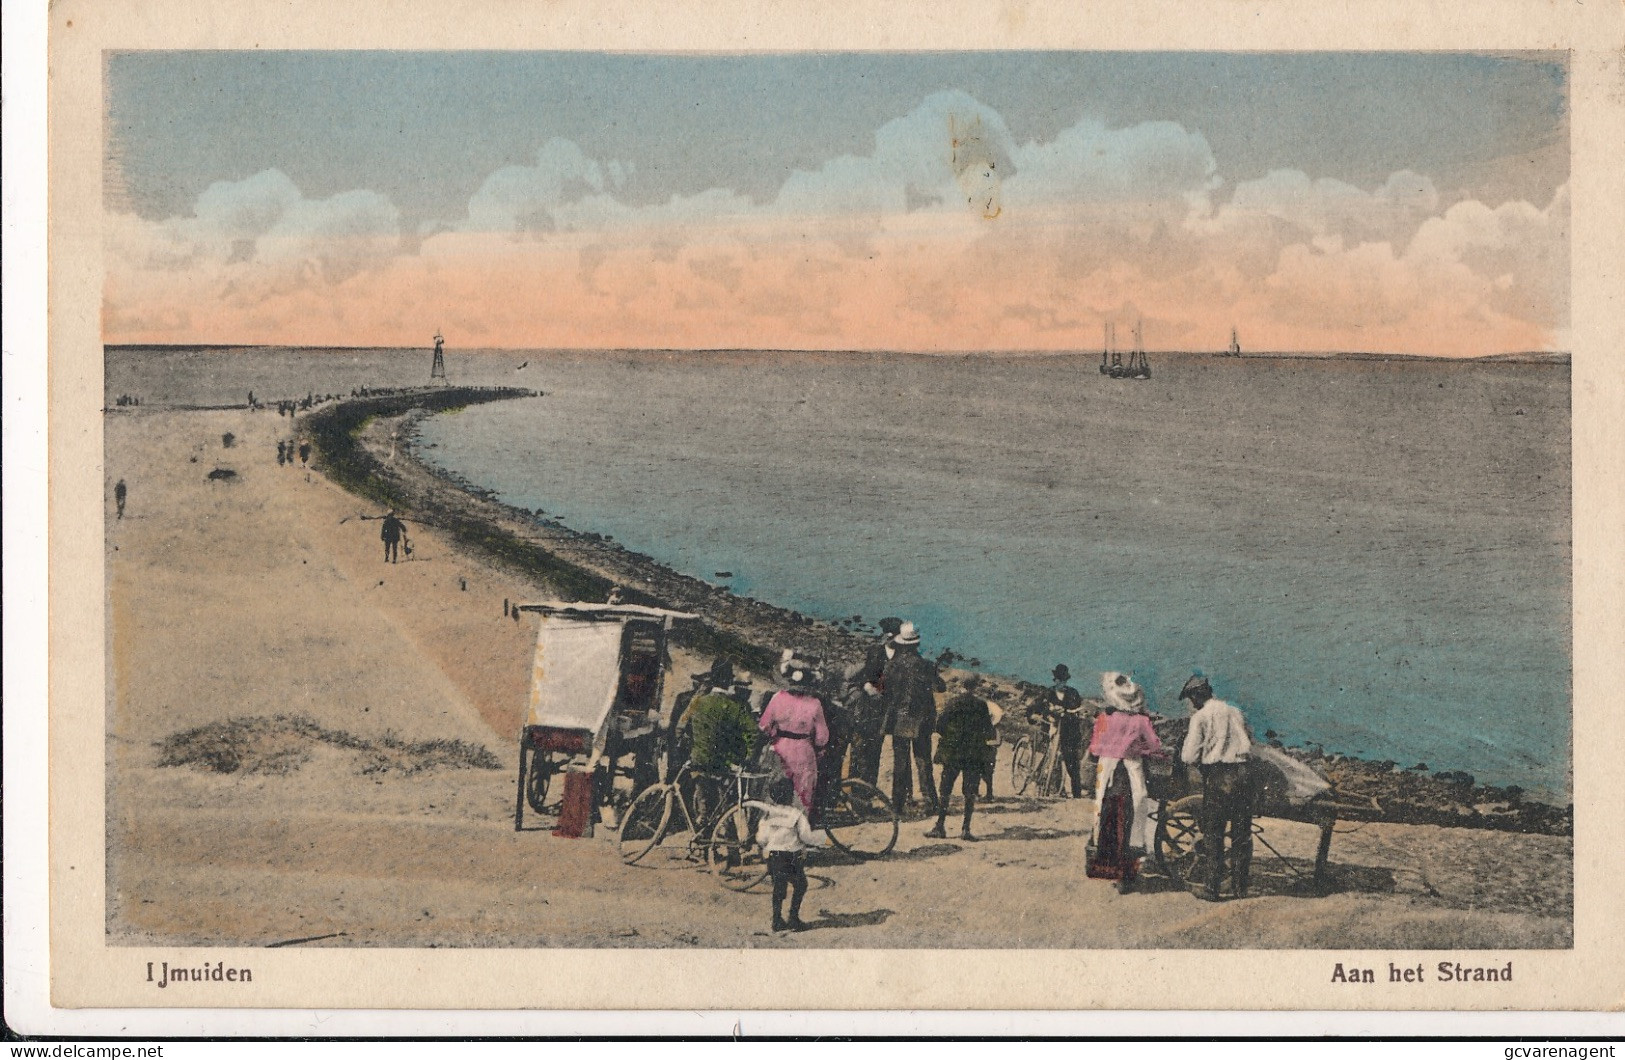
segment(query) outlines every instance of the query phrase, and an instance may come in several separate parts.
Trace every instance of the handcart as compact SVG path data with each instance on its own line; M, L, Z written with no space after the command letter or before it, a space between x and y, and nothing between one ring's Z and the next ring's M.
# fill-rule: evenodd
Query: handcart
M1341 802L1329 779L1314 767L1268 745L1254 745L1250 765L1254 802L1253 837L1289 872L1317 894L1326 894L1328 861L1333 831L1342 810L1369 812L1373 808ZM1163 802L1155 820L1154 853L1159 869L1175 883L1199 883L1205 875L1201 827L1202 792L1194 769L1167 763L1148 774L1148 795ZM1312 874L1307 876L1272 844L1259 816L1317 825L1320 833Z
M592 773L594 801L602 804L612 798L616 777L631 777L635 789L658 780L658 726L664 675L670 665L666 641L674 623L698 618L693 614L637 605L583 604L519 604L515 610L540 614L526 719L521 731L515 829L523 830L526 807L538 815L558 812L558 801L550 798L555 778L567 772Z

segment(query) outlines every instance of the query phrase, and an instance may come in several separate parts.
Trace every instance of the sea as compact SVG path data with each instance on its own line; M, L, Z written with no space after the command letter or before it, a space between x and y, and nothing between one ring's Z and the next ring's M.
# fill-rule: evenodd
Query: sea
M915 621L932 656L948 649L982 669L1048 684L1052 666L1065 662L1084 694L1097 694L1102 671L1129 672L1147 688L1154 711L1179 714L1178 689L1195 672L1285 743L1445 770L1565 803L1572 794L1570 367L1565 363L1152 354L1148 381L1102 376L1098 354L945 356L861 352L447 351L450 382L535 387L543 396L466 408L422 423L419 455L514 505L615 540L687 574L824 619L871 624L883 615ZM107 402L127 393L149 404L240 404L250 388L263 400L428 382L428 350L112 349L107 350Z

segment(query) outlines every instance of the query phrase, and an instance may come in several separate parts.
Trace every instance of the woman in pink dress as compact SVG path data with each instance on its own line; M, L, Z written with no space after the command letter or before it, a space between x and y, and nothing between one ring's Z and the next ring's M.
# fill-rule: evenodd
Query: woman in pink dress
M1103 675L1102 685L1105 708L1095 719L1090 751L1097 759L1095 824L1089 846L1086 870L1090 877L1117 880L1121 891L1129 890L1137 874L1139 861L1145 854L1152 828L1142 758L1162 754L1162 745L1145 711L1145 693L1128 675L1109 671Z
M759 728L781 761L802 806L809 815L813 813L818 772L817 752L829 742L829 733L822 701L813 690L818 680L818 675L810 661L787 651L779 666L779 671L790 687L775 694L768 703L759 721Z

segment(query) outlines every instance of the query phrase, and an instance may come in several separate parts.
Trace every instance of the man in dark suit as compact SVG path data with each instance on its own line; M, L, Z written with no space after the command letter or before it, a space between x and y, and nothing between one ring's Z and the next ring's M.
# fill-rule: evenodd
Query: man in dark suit
M998 739L987 701L978 696L982 679L973 673L966 683L964 691L945 704L936 728L941 737L935 758L942 766L937 819L933 828L926 833L927 838L947 838L945 827L948 807L955 781L963 776L964 813L960 838L968 842L977 841L971 829L977 793L986 763L989 743Z
M920 635L912 622L904 622L893 642L894 653L883 670L883 699L887 713L887 732L891 735L893 754L893 805L899 812L903 810L913 788L913 766L918 768L920 793L930 812L936 813L939 806L932 768L932 735L936 721L935 693L947 690L936 664L920 656Z
M1085 711L1081 694L1069 684L1070 669L1063 663L1055 666L1052 672L1053 686L1029 711L1029 720L1042 719L1053 725L1058 745L1058 757L1065 767L1070 784L1070 798L1077 799L1082 798L1082 760L1084 749L1084 731Z
M892 641L901 628L901 619L884 617L879 623L882 634L880 639L869 646L862 667L849 679L846 700L852 715L852 742L850 774L871 784L877 783L883 742L886 734L886 711L882 696L885 667L892 654Z

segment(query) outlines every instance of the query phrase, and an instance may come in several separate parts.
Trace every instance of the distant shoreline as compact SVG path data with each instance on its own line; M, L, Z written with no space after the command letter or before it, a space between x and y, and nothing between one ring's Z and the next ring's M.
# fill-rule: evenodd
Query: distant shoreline
M720 355L788 353L811 355L848 356L880 355L932 358L1008 357L1012 358L1093 357L1098 351L1091 349L1059 350L953 350L935 351L863 349L758 349L754 348L516 347L449 348L450 353L479 355L520 353L549 354L675 354ZM1411 361L1458 363L1503 363L1563 365L1572 364L1571 352L1518 351L1463 357L1421 353L1370 351L1248 351L1235 356L1221 350L1151 350L1145 352L1152 357L1220 359L1225 361L1272 360ZM201 344L106 343L105 351L209 351L214 352L269 350L351 352L410 351L427 353L431 347L342 345L336 346L308 346L268 343Z
M318 449L318 468L350 492L403 511L405 519L439 527L480 559L524 575L564 598L602 600L612 586L620 586L627 602L672 607L701 615L700 628L680 632L680 643L703 655L726 656L756 673L768 673L781 647L793 645L845 666L860 660L870 640L844 628L689 577L599 534L585 533L499 501L493 493L426 464L412 449L412 426L423 416L481 403L538 395L536 391L486 387L414 389L338 401L304 417ZM1522 788L1478 785L1470 775L1455 770L1435 774L1334 754L1317 759L1342 787L1376 797L1384 806L1367 819L1572 835L1572 809L1522 799ZM1041 687L1023 680L985 674L1005 708L1016 708ZM1020 728L1019 710L1009 709L1007 724ZM948 670L951 685L959 684L966 672Z

